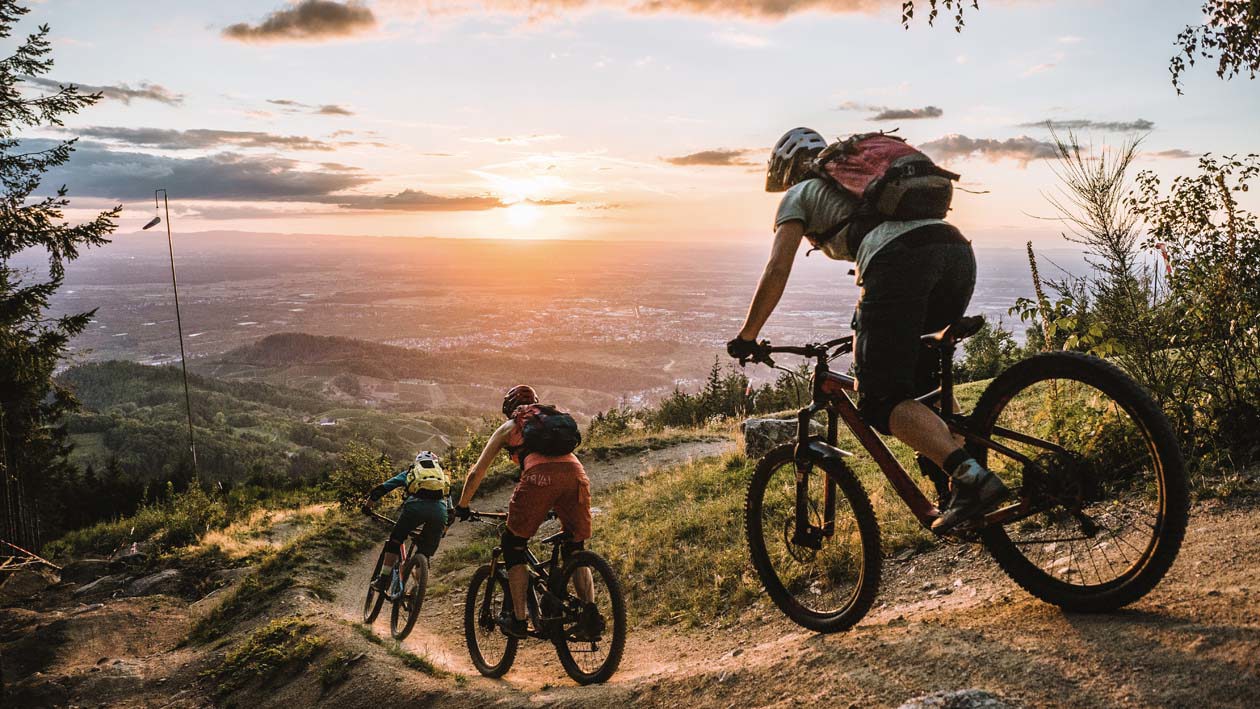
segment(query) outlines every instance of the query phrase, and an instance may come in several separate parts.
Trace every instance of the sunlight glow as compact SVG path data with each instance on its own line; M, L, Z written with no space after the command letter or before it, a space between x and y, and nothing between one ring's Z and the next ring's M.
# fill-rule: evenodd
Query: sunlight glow
M521 202L512 205L506 208L506 214L508 223L514 227L526 227L534 225L542 216L541 208L533 204Z

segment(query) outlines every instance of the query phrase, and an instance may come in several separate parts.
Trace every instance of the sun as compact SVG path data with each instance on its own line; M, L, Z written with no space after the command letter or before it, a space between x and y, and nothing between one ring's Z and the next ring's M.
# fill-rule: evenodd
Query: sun
M525 202L519 202L506 207L506 214L508 223L514 227L528 227L534 225L542 216L541 208L536 205Z

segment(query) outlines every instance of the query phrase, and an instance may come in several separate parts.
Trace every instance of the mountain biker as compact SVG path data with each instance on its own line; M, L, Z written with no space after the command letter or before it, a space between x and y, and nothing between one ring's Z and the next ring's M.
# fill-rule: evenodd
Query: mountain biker
M370 511L384 495L397 488L405 488L405 498L400 514L385 544L381 575L373 581L373 588L382 593L387 593L392 579L392 569L398 563L402 545L414 529L421 528L417 552L429 558L436 552L443 535L444 528L453 518L447 501L450 485L449 476L441 466L437 456L429 451L420 451L415 457L413 464L371 490L363 502L364 511Z
M860 217L850 228L860 238L827 242L828 256L856 262L860 295L852 321L860 412L867 423L886 435L893 435L950 474L953 496L932 527L942 533L984 512L1009 494L1005 484L968 454L938 415L912 397L932 390L932 361L921 356L920 335L945 328L963 315L974 290L976 268L972 247L956 228L939 218L910 221L879 221L878 217ZM774 245L739 334L727 344L727 353L736 358L755 357L762 349L756 338L782 296L803 236L813 243L856 212L858 200L815 171L814 160L828 144L821 135L805 127L786 132L774 147L768 165L766 191L785 193L776 212Z
M468 506L497 454L504 448L522 471L510 501L506 525L501 542L504 562L507 566L512 607L504 610L498 621L503 632L513 638L527 638L527 544L552 509L564 528L573 537L562 544L562 555L566 561L583 547L591 532L589 479L576 455L547 456L527 449L520 414L527 407L538 405L539 399L534 389L526 385L511 387L503 398L502 413L508 419L490 437L475 464L470 470L454 512L459 519L467 519L472 515ZM581 568L573 579L577 594L588 605L575 635L580 639L597 639L603 629L603 620L594 604L593 581L589 569Z

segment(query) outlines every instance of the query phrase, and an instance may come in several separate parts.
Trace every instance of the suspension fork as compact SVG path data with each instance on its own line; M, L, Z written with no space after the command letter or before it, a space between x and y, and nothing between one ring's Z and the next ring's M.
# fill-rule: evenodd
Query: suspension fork
M809 493L809 478L812 471L813 463L807 449L810 438L810 426L813 416L822 408L816 402L798 412L798 425L797 442L794 458L796 487L792 544L816 550L821 549L822 540L834 530L834 485L828 478L825 487L825 509L824 526L820 527L810 524ZM829 421L829 439L835 431L835 421L833 416Z

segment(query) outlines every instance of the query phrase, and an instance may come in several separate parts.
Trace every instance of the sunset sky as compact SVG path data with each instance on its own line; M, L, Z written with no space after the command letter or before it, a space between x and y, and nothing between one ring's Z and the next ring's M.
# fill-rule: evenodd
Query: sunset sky
M34 5L22 29L51 24L57 64L49 79L104 89L108 98L67 124L66 132L30 132L27 139L83 136L76 158L50 180L67 183L78 208L126 204L121 232L133 231L152 215L152 189L169 188L177 229L415 236L757 241L767 238L777 197L763 192L765 154L783 130L805 124L833 137L856 131L892 128L964 176L963 187L989 194L958 194L953 220L983 246L1056 241L1043 193L1054 189L1044 121L1063 122L1097 144L1117 142L1130 132L1146 134L1140 166L1169 176L1191 172L1196 154L1256 151L1260 85L1244 78L1221 82L1206 65L1192 69L1178 97L1166 69L1177 31L1198 19L1197 1L984 1L959 35L947 17L933 29L918 21L907 31L899 26L899 0L484 0L330 2L269 0L159 3L124 0L48 0Z

